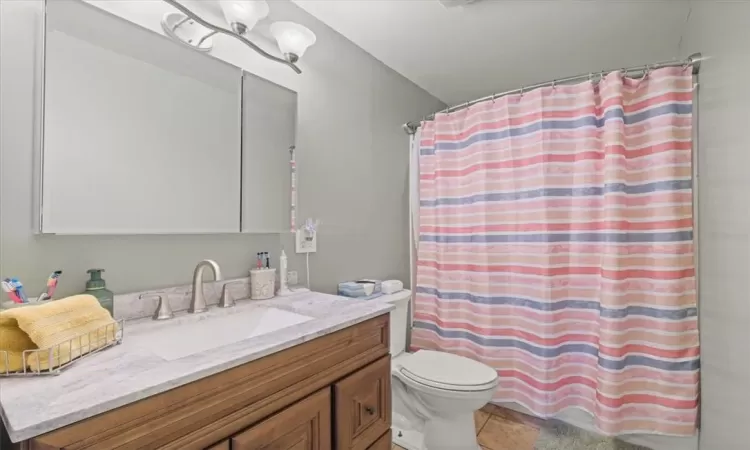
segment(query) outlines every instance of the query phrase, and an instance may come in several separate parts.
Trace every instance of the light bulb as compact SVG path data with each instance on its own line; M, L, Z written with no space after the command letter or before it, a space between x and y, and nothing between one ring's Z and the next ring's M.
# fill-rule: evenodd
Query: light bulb
M265 0L222 0L220 3L225 19L236 33L243 34L250 30L256 25L258 21L266 17L269 12L269 7Z
M301 25L291 22L276 22L270 25L270 32L277 42L280 50L289 61L294 62L303 55L307 48L315 43L316 37L312 31Z

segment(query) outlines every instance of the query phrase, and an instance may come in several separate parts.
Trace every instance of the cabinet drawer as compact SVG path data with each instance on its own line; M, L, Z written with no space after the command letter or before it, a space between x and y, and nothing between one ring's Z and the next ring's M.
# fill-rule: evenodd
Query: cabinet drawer
M330 389L326 388L293 405L231 438L231 450L331 450L331 402Z
M365 450L391 428L391 389L390 356L386 356L341 380L334 385L336 420L336 450Z
M390 429L389 431L368 448L368 450L390 450L393 448L392 443L392 433Z

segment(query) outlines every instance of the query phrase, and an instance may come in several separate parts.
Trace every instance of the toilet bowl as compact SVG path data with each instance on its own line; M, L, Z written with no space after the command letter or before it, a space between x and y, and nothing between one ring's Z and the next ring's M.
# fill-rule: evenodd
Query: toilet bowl
M410 290L384 296L382 300L396 304L396 308L391 311L391 376L393 415L393 442L408 450L478 450L474 422L474 412L491 400L499 381L496 371L485 364L460 356L444 352L425 350L409 353L405 353L408 307L411 296Z

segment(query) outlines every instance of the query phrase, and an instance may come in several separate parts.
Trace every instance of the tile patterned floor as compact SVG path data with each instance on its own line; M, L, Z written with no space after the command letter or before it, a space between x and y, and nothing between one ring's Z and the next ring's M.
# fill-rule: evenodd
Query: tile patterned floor
M490 404L489 404L475 413L475 425L479 443L483 450L533 450L537 439L542 420ZM393 444L393 450L403 450L398 446Z

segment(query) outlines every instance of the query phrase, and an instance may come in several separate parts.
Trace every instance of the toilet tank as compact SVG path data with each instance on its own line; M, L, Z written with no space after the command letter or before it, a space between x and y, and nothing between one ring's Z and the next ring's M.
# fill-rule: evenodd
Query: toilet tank
M398 292L381 296L377 300L391 303L395 305L395 309L390 311L390 352L392 357L395 357L406 351L406 343L408 326L410 321L409 310L409 306L411 298L411 290L403 290Z

